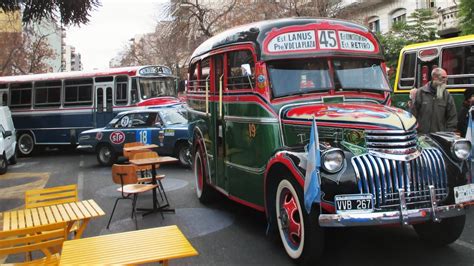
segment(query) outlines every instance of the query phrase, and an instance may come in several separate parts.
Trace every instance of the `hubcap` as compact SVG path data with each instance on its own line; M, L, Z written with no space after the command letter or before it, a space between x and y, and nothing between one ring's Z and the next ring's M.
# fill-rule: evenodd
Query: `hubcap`
M109 161L111 156L111 152L107 147L103 147L102 149L101 147L101 153L100 151L102 161L104 162L108 162Z
M31 137L28 135L23 135L20 140L19 147L22 152L22 153L27 154L31 152L33 145L33 143Z
M280 213L279 217L282 227L282 229L285 233L287 240L291 242L292 246L298 247L301 242L301 223L297 204L293 195L289 190L285 189L282 193L280 204L281 208L280 209Z

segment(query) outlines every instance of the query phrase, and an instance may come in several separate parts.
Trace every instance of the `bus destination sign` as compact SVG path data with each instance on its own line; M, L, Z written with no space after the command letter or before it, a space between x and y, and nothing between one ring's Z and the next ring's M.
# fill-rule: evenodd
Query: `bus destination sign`
M265 50L269 53L302 52L333 49L334 50L345 50L369 52L375 52L375 45L370 39L360 34L352 32L339 30L326 30L305 30L276 33L272 34L267 38Z
M173 74L172 73L170 68L163 66L150 66L142 68L139 71L139 75L146 76L152 76L164 74L169 75Z

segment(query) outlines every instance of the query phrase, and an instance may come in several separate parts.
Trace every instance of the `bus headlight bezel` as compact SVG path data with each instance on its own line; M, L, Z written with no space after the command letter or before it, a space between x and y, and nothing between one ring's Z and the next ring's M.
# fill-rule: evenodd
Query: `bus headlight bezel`
M469 158L471 151L472 146L471 145L470 141L469 141L465 139L461 139L454 141L451 147L451 151L454 157L458 160L465 160Z
M323 170L329 173L333 174L338 172L343 168L345 161L345 155L343 151L341 149L337 148L331 148L331 149L324 151L321 155L321 166Z

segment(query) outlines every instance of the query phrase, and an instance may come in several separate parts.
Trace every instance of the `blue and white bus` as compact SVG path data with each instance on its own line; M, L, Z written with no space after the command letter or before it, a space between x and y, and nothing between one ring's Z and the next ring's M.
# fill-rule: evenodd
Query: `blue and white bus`
M156 66L141 66L118 68L88 72L69 72L0 77L0 97L2 105L10 107L17 132L18 148L19 155L29 155L40 145L74 145L78 143L77 137L81 131L104 126L108 122L119 112L136 108L143 108L156 105L172 105L180 103L177 97L177 78L168 67L155 65Z

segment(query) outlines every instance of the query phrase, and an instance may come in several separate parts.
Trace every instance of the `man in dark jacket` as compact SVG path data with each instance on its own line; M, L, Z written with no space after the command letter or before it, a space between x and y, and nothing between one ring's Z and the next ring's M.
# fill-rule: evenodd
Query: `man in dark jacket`
M432 80L422 87L416 90L416 93L410 93L411 102L410 112L417 118L418 124L417 132L425 134L442 131L455 131L457 124L457 117L454 99L446 89L447 78L447 74L445 70L441 68L434 68L431 74Z

